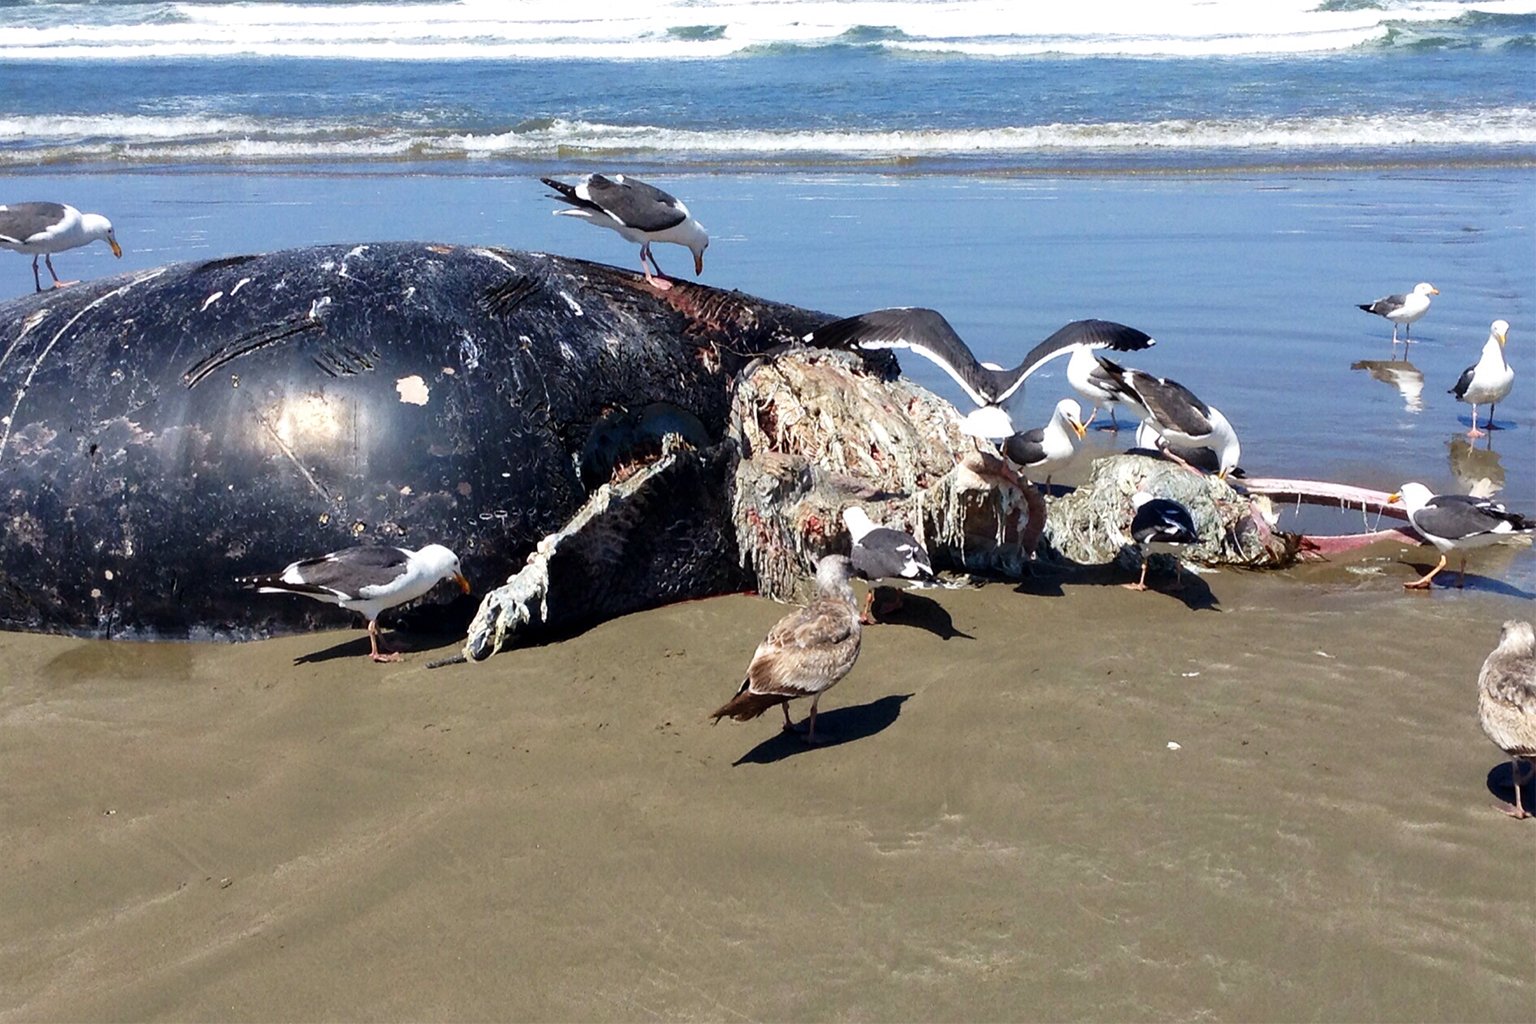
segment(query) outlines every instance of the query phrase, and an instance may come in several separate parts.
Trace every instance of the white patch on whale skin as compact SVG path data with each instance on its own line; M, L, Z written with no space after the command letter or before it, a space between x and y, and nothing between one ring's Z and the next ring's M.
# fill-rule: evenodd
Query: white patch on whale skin
M411 375L397 380L396 387L402 403L424 406L429 402L429 387L420 375Z
M567 360L573 360L578 358L578 353L568 343L562 339L559 343L559 349L562 357Z
M344 255L337 273L337 277L350 278L347 265L347 261L355 257L361 256L370 246L363 244L355 247Z
M474 254L485 257L494 261L509 270L515 270L512 264L500 254L491 250L477 247L470 250Z
M236 293L253 279L249 277L244 277L233 287L229 293L230 297L233 297Z
M212 305L224 296L224 292L220 291L216 291L208 296L202 306L199 312L206 311Z
M323 296L313 301L308 314L309 319L314 320L319 320L326 308L333 302L329 296Z
M558 293L577 317L584 316L584 312L580 306L571 295L564 291Z

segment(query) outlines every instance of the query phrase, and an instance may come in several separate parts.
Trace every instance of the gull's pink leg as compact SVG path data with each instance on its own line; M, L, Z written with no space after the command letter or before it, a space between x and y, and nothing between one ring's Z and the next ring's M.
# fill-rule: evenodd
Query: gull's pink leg
M369 621L368 628L371 644L371 659L376 662L392 662L401 660L401 655L397 652L382 652L376 619Z

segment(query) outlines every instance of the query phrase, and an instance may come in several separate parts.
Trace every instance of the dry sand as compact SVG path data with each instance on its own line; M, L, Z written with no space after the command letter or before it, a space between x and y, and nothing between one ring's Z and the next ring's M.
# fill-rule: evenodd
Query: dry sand
M1507 770L1475 722L1475 678L1504 618L1536 612L1530 600L1489 589L1414 595L1397 589L1413 570L1392 554L1379 577L1329 571L1204 576L1189 601L1075 581L940 592L908 605L907 623L870 627L855 671L825 699L822 724L843 742L813 750L777 733L776 719L708 725L781 607L746 595L686 604L607 623L569 641L502 654L481 665L426 669L453 644L376 667L358 631L236 645L128 644L0 633L5 887L0 888L0 1020L379 1020L910 1019L1531 1020L1536 1003L1536 825L1498 814L1488 785Z

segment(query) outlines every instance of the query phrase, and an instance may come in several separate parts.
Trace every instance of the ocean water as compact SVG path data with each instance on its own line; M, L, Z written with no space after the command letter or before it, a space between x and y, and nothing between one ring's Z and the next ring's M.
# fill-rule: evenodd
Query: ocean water
M632 0L616 11L546 1L210 3L0 0L0 199L56 198L110 214L127 252L119 263L100 245L59 258L65 276L94 276L181 260L323 242L407 238L501 244L638 266L634 249L614 235L555 217L536 177L598 170L635 172L681 195L713 233L703 281L845 315L889 304L939 308L982 357L1006 363L1070 318L1105 316L1147 329L1160 345L1127 361L1183 381L1234 420L1250 473L1340 480L1387 489L1412 478L1446 491L1487 478L1514 507L1536 514L1536 0L1266 2L1167 0L1133 8L1087 0L1058 11L1009 2ZM1516 383L1491 438L1466 445L1467 412L1445 392L1478 353L1493 318L1508 319ZM1353 307L1423 279L1442 291L1416 329L1409 369L1352 367L1389 359L1390 325ZM1536 557L1521 551L1478 587L1536 594ZM1030 381L1028 408L1041 423L1066 386L1059 366ZM0 255L0 296L32 288L25 259ZM909 357L903 369L937 391L960 398L940 371ZM682 274L687 254L659 248L663 268ZM1125 446L1130 438L1094 433L1095 447Z
M954 167L1202 166L1303 161L1394 163L1407 159L1530 159L1536 152L1536 1L1168 0L1132 5L1091 0L1052 7L1001 0L633 0L622 5L577 5L541 0L219 2L0 0L0 169L53 165L305 161L480 161L521 166L588 161L699 167L779 166Z

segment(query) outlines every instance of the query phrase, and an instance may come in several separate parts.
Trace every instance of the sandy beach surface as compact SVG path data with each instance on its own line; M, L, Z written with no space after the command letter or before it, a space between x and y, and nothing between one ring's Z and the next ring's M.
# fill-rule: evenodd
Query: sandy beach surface
M9 883L0 890L0 1020L378 1020L911 1019L1528 1020L1536 1000L1536 917L1529 876L1536 825L1505 818L1493 804L1508 769L1476 725L1474 680L1506 617L1531 617L1531 601L1483 589L1402 594L1426 550L1389 550L1341 567L1202 575L1183 596L1123 591L1114 581L1052 577L919 595L889 624L870 627L855 671L826 697L820 724L841 742L812 750L778 731L775 717L710 727L706 715L732 692L756 642L785 608L745 594L663 608L471 666L426 667L456 644L421 638L402 664L372 665L360 630L241 644L141 644L0 633L3 857Z

